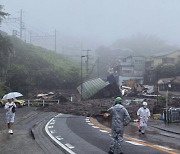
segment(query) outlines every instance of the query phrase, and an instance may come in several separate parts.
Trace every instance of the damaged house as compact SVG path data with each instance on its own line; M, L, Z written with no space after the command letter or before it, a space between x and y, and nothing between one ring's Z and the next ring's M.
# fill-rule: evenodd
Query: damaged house
M85 82L79 86L77 88L78 92L80 93L83 100L99 98L108 98L120 95L121 94L120 91L119 87L116 82L111 83L107 82L106 82L100 78L96 78L96 79L89 80Z
M158 83L159 89L160 91L164 91L169 90L170 91L179 92L180 94L180 76L176 76L178 77L168 78L164 78L159 80Z

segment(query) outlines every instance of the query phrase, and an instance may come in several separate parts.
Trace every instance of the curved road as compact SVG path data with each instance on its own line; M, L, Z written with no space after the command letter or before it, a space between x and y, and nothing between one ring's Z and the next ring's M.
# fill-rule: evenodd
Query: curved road
M110 140L111 140L110 134L108 129L104 128L95 121L87 117L70 115L69 115L60 114L50 120L46 125L45 129L47 133L51 138L59 147L63 151L66 153L75 154L73 153L82 154L104 154L108 152ZM123 142L123 149L124 153L129 153L127 154L135 153L142 154L146 153L151 154L159 154L170 153L175 154L176 152L171 151L171 149L155 146L150 145L142 141L133 138L127 137L125 137L125 142Z

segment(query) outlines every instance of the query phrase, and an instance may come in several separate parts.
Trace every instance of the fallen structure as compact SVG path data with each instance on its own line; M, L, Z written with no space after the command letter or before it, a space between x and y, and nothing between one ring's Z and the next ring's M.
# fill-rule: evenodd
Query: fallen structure
M95 78L97 79L89 80L83 83L77 87L78 92L80 93L83 100L91 99L102 98L108 98L118 96L122 95L121 94L119 87L116 82L111 83L103 81L101 78Z

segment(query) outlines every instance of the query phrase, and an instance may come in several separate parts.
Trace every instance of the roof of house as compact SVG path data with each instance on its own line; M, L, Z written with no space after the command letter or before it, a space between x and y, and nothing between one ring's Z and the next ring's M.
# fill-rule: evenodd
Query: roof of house
M98 78L91 80L87 81L82 84L82 95L81 92L81 85L77 87L77 89L82 96L83 99L88 99L93 96L98 92L109 84L110 83L108 83L104 81L100 78Z
M151 57L157 58L160 57L165 57L176 52L180 52L180 50L176 50L174 51L161 53L158 53Z
M158 80L158 84L163 84L172 83L176 83L180 84L180 76L175 76L177 77L169 78L163 78Z

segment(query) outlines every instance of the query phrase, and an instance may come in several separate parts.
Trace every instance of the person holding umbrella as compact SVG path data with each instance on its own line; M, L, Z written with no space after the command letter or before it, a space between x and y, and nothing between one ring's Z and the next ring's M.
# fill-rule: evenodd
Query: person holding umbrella
M4 108L6 109L6 116L7 122L8 132L9 134L13 134L13 129L12 131L15 117L15 113L16 105L14 102L14 98L23 96L21 93L17 92L11 92L3 96L2 100L7 100L7 103L6 103Z
M14 98L9 98L7 103L5 104L6 114L7 123L8 131L9 134L13 134L13 129L12 131L15 117L15 112L16 104L14 102Z

